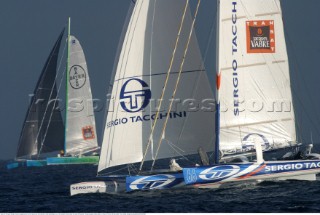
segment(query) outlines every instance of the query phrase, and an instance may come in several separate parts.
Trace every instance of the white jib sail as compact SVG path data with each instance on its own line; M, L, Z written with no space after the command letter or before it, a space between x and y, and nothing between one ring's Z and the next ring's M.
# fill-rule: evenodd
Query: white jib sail
M112 99L110 103L106 122L98 171L101 171L109 167L138 162L142 161L143 155L147 145L156 112L156 107L162 91L172 55L186 1L182 0L138 0L135 5L122 48L112 91ZM168 123L157 158L168 158L183 155L195 154L200 146L207 151L212 151L214 147L213 141L214 131L214 113L211 107L213 96L203 65L202 59L195 34L193 34L181 77L179 88L176 96L177 102L171 113L167 113L169 103L176 81L192 21L190 12L188 9L179 44L160 113L151 142L157 144L161 135L161 131L166 115L171 114ZM149 147L145 161L152 160L157 146Z
M221 73L221 83L220 96L222 105L221 110L221 137L220 148L225 154L245 151L253 148L256 141L261 142L264 150L269 150L286 147L296 144L296 137L294 112L291 92L288 59L282 17L281 5L279 0L221 0L219 10L220 14L219 23L219 70Z
M98 147L97 140L95 120L93 109L93 104L90 83L87 66L83 50L78 40L74 36L70 36L70 56L68 72L69 77L68 86L68 109L66 126L66 153L72 155L84 154L97 148Z

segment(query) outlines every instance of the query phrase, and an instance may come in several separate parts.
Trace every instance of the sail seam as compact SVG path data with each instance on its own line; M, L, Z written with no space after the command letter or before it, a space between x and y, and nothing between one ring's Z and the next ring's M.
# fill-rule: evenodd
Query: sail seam
M272 64L285 63L288 61L286 60L279 60L275 61L272 61Z
M230 21L233 19L231 18L227 18L220 20L223 22ZM237 17L237 19L245 19L248 17L244 16L241 16Z
M291 121L295 119L292 118L284 118L286 119L274 120L264 121L253 123L240 124L228 126L222 126L221 128L223 129L237 127L242 127L255 125L266 124L276 123L280 121L284 122L287 121Z
M265 13L259 14L254 15L257 17L263 16L267 16L281 14L280 12L276 11L276 12Z
M114 82L126 79L129 79L139 77L143 77L156 76L161 75L165 75L168 73L155 73L157 74L152 74L140 75L128 77L124 77L116 80ZM181 73L188 73L199 72L203 72L206 70L190 70L188 71L184 71ZM179 72L171 72L171 74L179 74Z
M267 65L267 63L265 62L261 63L250 64L244 65L238 65L237 68L246 68L250 67L259 66ZM226 68L221 68L221 71L230 70L234 68L231 67L224 67Z

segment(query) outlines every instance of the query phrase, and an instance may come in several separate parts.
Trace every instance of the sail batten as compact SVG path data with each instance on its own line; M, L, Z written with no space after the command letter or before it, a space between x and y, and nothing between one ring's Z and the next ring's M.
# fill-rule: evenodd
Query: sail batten
M220 128L224 129L236 127L242 127L256 125L262 125L274 123L287 121L294 121L294 119L292 118L287 118L283 119L273 120L268 121L264 121L252 123L238 124L236 124L231 126L225 125L227 126L223 126Z

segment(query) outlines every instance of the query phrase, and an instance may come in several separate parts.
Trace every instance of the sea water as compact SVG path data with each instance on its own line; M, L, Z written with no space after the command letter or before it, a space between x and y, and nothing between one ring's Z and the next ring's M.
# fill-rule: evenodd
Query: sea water
M296 181L266 182L251 184L243 184L236 186L211 190L188 189L166 190L142 191L112 195L108 194L90 194L71 196L69 194L69 188L70 184L91 180L97 180L96 175L97 166L91 165L78 165L34 167L28 168L24 167L11 170L7 170L5 166L7 162L0 162L0 212L103 212L107 213L122 212L192 212L205 212L209 213L214 212L320 212L320 181L309 182L305 181Z

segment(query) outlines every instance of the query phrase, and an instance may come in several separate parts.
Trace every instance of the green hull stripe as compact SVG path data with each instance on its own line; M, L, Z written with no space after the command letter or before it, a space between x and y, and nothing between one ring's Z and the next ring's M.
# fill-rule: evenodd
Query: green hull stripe
M68 164L98 164L99 160L99 156L86 156L84 157L59 157L47 158L47 165L51 165Z

